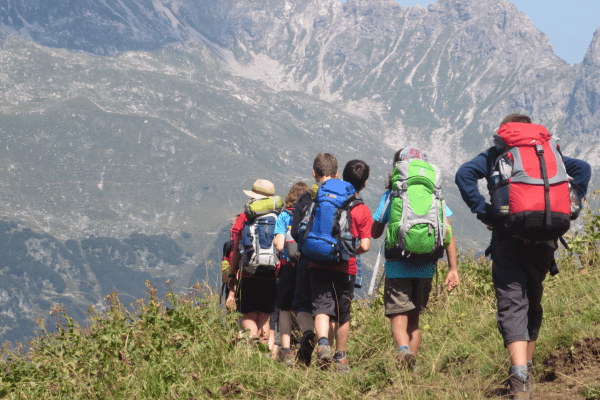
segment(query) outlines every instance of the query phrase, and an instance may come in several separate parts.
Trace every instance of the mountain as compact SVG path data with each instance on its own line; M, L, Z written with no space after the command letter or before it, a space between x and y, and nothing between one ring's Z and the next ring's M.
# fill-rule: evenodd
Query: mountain
M220 245L227 239L230 219L243 208L244 193L256 178L269 178L282 196L298 179L310 183L312 159L317 152L332 151L343 166L348 159L362 158L372 166L371 177L362 197L374 212L395 150L408 144L424 150L444 171L444 192L452 210L461 247L482 251L489 236L462 203L452 180L457 166L491 144L490 137L505 114L524 111L559 137L565 154L584 158L595 167L600 163L598 137L600 34L597 30L583 62L573 67L555 55L547 37L533 26L529 18L506 0L441 0L427 7L403 7L391 0L350 0L343 5L335 0L192 0L72 0L56 3L33 0L0 0L0 60L0 216L1 253L7 257L0 261L0 339L20 340L29 336L36 318L47 315L51 302L59 302L80 319L90 304L101 305L103 296L115 290L137 298L143 295L147 278L164 291L169 278L177 290L187 290L199 279L216 283ZM370 253L366 261L370 266L376 255Z

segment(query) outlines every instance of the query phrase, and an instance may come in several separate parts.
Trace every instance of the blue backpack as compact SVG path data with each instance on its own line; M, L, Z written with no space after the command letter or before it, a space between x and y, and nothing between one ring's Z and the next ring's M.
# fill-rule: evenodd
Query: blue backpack
M364 204L362 200L356 197L354 188L350 183L335 179L329 179L319 189L313 202L299 226L299 239L298 247L302 255L312 260L326 262L336 262L347 261L352 257L356 255L355 250L358 239L354 238L350 231L351 223L350 211L357 205Z
M242 246L241 250L242 254L243 270L246 272L256 276L274 276L279 260L279 255L273 243L275 226L277 214L272 213L267 214L255 217L249 220L242 232Z

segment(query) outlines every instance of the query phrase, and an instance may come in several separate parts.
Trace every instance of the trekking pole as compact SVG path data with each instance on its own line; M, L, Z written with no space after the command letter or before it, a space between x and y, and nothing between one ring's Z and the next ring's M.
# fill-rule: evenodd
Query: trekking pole
M373 267L373 272L367 295L372 296L375 284L379 270L380 264L381 256L385 242L381 244L381 246L380 250L377 256L374 268ZM379 289L379 284L378 287Z
M436 264L436 297L440 296L439 295L439 290L438 273L438 269Z

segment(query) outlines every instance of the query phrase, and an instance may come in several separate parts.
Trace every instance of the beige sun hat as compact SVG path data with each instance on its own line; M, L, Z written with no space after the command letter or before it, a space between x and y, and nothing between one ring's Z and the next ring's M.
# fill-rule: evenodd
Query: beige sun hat
M261 179L257 179L253 185L252 190L244 190L244 193L250 197L256 199L266 198L267 197L274 196L275 192L273 183L267 180Z

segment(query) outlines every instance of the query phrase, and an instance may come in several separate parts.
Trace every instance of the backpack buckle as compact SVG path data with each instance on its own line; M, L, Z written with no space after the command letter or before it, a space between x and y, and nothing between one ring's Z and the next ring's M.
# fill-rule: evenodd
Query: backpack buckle
M536 145L536 152L538 156L542 156L544 154L544 150L542 145Z

